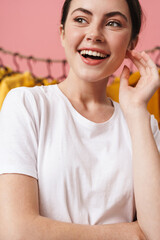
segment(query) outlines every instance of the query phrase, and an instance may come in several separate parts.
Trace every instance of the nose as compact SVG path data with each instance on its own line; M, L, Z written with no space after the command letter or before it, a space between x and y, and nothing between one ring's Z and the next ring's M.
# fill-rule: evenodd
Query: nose
M98 42L104 42L105 39L103 34L102 32L98 27L94 26L93 27L89 29L86 35L86 39L87 41Z

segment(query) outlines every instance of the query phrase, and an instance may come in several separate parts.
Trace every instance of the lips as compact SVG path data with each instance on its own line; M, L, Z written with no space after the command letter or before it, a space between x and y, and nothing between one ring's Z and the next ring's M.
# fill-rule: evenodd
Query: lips
M97 65L101 63L110 57L110 54L100 49L94 48L85 48L78 50L78 51L83 62L89 65Z

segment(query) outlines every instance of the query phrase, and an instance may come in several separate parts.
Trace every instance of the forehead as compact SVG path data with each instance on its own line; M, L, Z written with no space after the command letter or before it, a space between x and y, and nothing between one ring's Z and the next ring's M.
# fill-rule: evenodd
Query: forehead
M69 12L70 13L76 9L77 8L83 8L89 10L94 14L94 13L101 14L99 15L105 14L109 12L115 11L119 11L126 15L128 19L129 17L130 19L130 14L127 2L126 0L72 0L71 3L70 7Z

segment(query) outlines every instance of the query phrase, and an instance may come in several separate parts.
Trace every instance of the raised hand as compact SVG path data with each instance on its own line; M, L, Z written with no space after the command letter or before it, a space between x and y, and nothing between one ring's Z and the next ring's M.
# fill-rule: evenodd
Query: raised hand
M130 51L128 51L127 55L133 62L139 71L141 75L141 77L138 82L136 86L137 87L133 87L129 86L128 81L130 73L129 67L125 66L124 68L121 75L120 87L119 96L119 101L123 112L127 114L129 112L134 111L134 109L136 109L147 108L147 104L148 102L155 92L160 86L160 80L157 68L155 64L149 56L145 52L141 52L141 53L134 50Z

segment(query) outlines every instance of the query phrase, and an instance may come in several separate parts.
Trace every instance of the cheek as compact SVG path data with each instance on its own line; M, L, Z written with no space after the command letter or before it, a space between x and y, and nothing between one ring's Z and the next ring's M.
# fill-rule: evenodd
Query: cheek
M75 31L72 29L68 29L70 28L66 29L67 34L65 35L64 39L65 47L70 47L71 49L69 50L73 50L72 49L74 50L77 49L78 46L82 38L82 34L80 32L76 31Z
M116 50L120 52L118 53L122 52L126 52L127 49L129 45L130 39L130 33L117 33L116 31L116 33L112 35L111 44L112 44L111 48L113 48L116 52Z
M112 56L111 63L113 67L112 66L112 71L114 72L120 67L126 56L126 52L129 45L130 39L130 34L120 33L115 32L114 37L112 34L112 39L110 39L110 47L112 54Z

